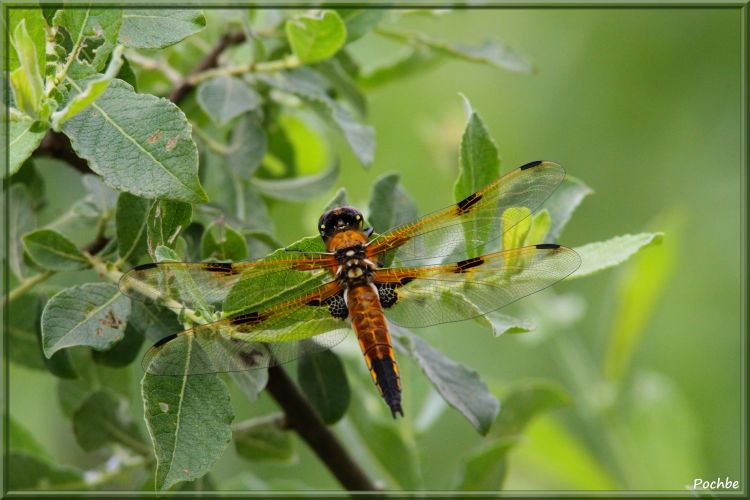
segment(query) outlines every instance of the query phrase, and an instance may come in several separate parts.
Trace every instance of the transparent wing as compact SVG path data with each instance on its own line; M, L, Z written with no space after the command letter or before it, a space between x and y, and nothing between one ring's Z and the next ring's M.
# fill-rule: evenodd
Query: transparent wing
M178 376L237 371L261 368L282 364L312 353L329 349L343 340L350 329L344 320L333 318L324 302L342 290L337 282L330 282L305 295L263 310L248 312L187 330L160 340L143 356L143 369L152 374Z
M120 281L120 290L126 295L147 303L158 302L178 310L184 307L204 310L210 307L216 310L235 311L266 302L273 297L293 288L299 288L300 283L308 283L308 289L320 284L330 275L330 268L336 265L335 258L326 254L309 254L289 252L278 252L258 261L236 263L222 262L205 263L165 262L141 265L125 273ZM233 288L241 283L242 296L232 293Z
M368 257L383 267L395 265L423 265L449 261L455 261L480 255L497 248L487 244L498 242L500 236L539 208L565 178L564 168L556 163L544 161L531 163L517 168L456 204L425 216L413 222L395 228L373 239L368 245Z
M464 320L486 314L552 285L570 275L580 266L581 260L577 252L551 243L503 251L451 264L419 267L382 269L374 272L375 283L391 285L397 294L397 302L385 310L386 318L403 327L417 328Z

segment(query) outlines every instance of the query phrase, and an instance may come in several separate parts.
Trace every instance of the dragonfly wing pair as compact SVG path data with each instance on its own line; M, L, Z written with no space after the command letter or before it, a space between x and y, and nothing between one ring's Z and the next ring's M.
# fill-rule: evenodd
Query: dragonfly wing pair
M366 245L366 256L380 267L371 276L378 289L387 319L405 327L423 327L475 317L493 311L561 280L579 268L580 258L573 250L552 244L497 250L502 235L538 209L563 180L565 173L561 166L550 162L534 162L516 169L454 205L377 236ZM125 274L120 285L124 293L142 300L157 300L171 307L219 308L228 316L165 338L156 343L144 357L144 368L152 374L177 375L235 371L281 364L308 354L331 348L345 338L350 326L341 318L346 317L342 283L332 277L339 264L332 254L278 252L263 260L243 263L163 263L142 265Z

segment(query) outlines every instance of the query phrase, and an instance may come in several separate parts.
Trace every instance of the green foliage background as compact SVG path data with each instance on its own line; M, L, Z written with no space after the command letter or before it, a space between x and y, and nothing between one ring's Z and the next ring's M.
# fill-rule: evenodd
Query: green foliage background
M369 154L352 152L344 135L318 121L303 129L298 115L282 118L300 150L297 175L321 175L320 192L280 188L268 209L278 242L290 243L313 233L318 215L340 185L346 188L350 204L366 208L375 179L394 170L422 214L451 203L466 115L460 93L468 96L497 143L503 171L535 159L555 160L592 189L558 241L573 247L627 233L664 231L663 245L647 248L619 268L567 283L520 303L510 312L537 325L533 332L497 337L470 321L417 332L434 347L478 373L502 406L488 437L480 436L461 414L444 405L414 362L402 355L407 419L393 423L374 392L355 345L339 349L352 391L348 415L333 427L358 460L390 488L421 489L644 489L682 490L696 478L740 477L740 90L740 27L735 10L473 10L403 15L396 25L436 39L478 45L486 38L505 41L534 66L533 73L517 73L449 57L382 85L367 81L367 122L376 132L373 165L363 169ZM190 485L212 489L314 489L339 487L334 479L297 437L279 431L267 417L276 407L264 392L252 403L232 384L228 385L236 422L258 417L254 429L285 452L258 462L252 434L240 434L205 478ZM51 372L10 364L10 415L25 428L15 435L39 456L84 470L104 470L102 462L113 457L111 447L85 453L77 443L66 402L58 403L59 382ZM37 211L38 228L50 223L87 194L79 173L55 159L39 156L33 162L46 187L46 204ZM211 48L233 14L207 10L204 30L163 51L142 52L154 60L166 56L183 74ZM212 106L210 87L193 94L180 106L195 124L193 135L201 153L201 167L211 166L209 137L214 130L200 107L217 110L217 121L230 121L237 109ZM373 67L406 50L402 40L370 33L346 46L363 67ZM134 436L145 436L138 382L143 373L136 362L115 383L103 376L94 384L128 396ZM124 473L101 478L101 488L137 489L147 482L147 468L127 467ZM91 270L60 273L36 289L49 295L77 283L100 280ZM140 92L167 95L173 84L138 65L130 53ZM86 400L93 408L112 409L110 391ZM28 328L34 328L34 301L25 301L22 310L29 315ZM77 244L90 240L91 228L79 227ZM203 178L209 193L225 181ZM205 255L218 249L204 239ZM232 60L243 61L243 52L230 53ZM308 57L327 57L324 47ZM75 269L76 256L63 265ZM243 94L245 104L256 97Z

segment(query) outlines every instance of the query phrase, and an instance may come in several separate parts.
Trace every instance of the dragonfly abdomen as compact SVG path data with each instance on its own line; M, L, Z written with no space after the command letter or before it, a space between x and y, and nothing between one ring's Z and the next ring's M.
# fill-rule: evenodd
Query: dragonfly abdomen
M375 384L384 399L389 406L394 417L398 413L403 416L403 411L401 407L401 391L398 367L377 290L372 284L363 284L350 287L347 292L347 304L353 327L356 333L369 370Z

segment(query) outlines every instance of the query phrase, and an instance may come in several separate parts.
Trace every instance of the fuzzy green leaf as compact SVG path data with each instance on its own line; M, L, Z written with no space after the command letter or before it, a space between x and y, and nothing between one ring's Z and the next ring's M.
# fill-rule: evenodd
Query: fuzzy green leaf
M321 61L333 56L345 44L347 36L346 27L340 16L334 11L321 11L320 13L311 15L304 15L287 21L285 27L288 41L293 52L302 63L311 63Z
M424 340L405 329L398 327L394 327L393 332L399 348L415 360L430 381L444 399L466 417L482 436L488 433L492 424L500 409L500 405L476 372L448 358L441 352L428 344Z
M296 455L291 433L282 428L283 420L283 415L274 415L274 416L258 418L239 423L233 428L233 440L237 454L243 458L255 462L270 462L291 463L295 461Z
M618 236L606 241L590 243L574 249L580 255L582 262L581 267L567 279L581 278L618 265L624 262L642 249L654 245L661 244L663 233L638 233L640 234Z
M473 110L469 101L464 97L468 117L468 121L461 140L459 159L459 174L454 185L454 199L458 202L497 179L500 174L500 161L497 147L486 126L478 114ZM466 241L475 241L490 240L490 231L497 228L491 228L479 221L471 224L467 223L464 228ZM477 247L468 257L474 257L482 254L483 247Z
M136 359L144 342L144 332L131 324L132 312L125 329L124 338L109 349L105 351L93 351L92 355L94 362L113 367L124 367L128 365ZM176 329L172 330L173 334L181 329L178 324Z
M332 425L343 417L349 405L350 397L350 390L343 364L339 358L331 351L323 351L302 358L298 364L297 378L303 392L326 424Z
M42 268L59 271L75 270L86 268L88 264L84 256L73 243L58 232L48 229L40 229L22 236L23 245L26 251L33 261Z
M400 175L396 173L389 173L378 178L371 189L367 222L378 233L382 233L401 224L417 219L418 211L413 199L405 189L399 183Z
M243 113L256 109L260 103L260 95L245 82L239 78L222 75L200 84L197 91L197 100L202 110L218 125L222 126Z
M173 249L179 235L190 223L192 216L192 207L190 204L177 201L163 200L158 200L153 203L147 217L147 245L149 254L153 256L155 249L160 246L167 246Z
M13 34L13 41L20 65L10 75L10 80L16 105L22 111L33 118L39 118L44 94L44 83L40 69L35 41L29 33L26 27L26 19L22 19L15 28Z
M511 334L523 333L528 332L534 329L534 325L525 320L516 318L498 311L494 311L480 317L484 319L480 323L484 321L488 322L491 329L496 337L506 333Z
M203 259L226 260L238 261L245 260L248 254L248 250L246 242L243 236L229 225L223 222L211 223L204 233L201 242L201 255Z
M26 266L24 262L23 255L24 248L22 243L21 236L33 230L36 226L36 217L33 211L31 197L26 186L22 184L16 183L11 185L8 194L9 199L8 228L8 261L9 267L12 272L18 279L22 279L26 272Z
M466 460L459 485L460 489L466 491L498 491L505 478L507 471L507 454L519 440L518 435L509 438L490 441L471 453Z
M546 243L553 243L557 240L566 224L570 219L574 211L585 197L594 192L584 183L580 180L567 174L565 178L561 184L542 205L549 212L551 219L551 224L544 241Z
M152 304L147 305L140 301L136 300L131 300L131 313L128 319L128 327L132 327L150 342L154 342L168 335L182 330L180 323L177 319L176 315L170 310L156 306ZM126 329L126 337L128 332Z
M115 46L122 21L122 10L111 8L96 9L72 7L56 11L53 21L53 25L63 27L67 32L73 44L72 50L67 56L66 62L69 66L67 75L77 81L100 72L104 69L106 63Z
M15 451L11 450L8 454L8 481L5 485L6 490L17 491L40 489L53 489L57 490L76 485L81 485L83 478L83 474L80 470L44 459L24 451Z
M8 144L9 154L8 175L12 175L18 171L23 164L25 160L29 158L35 149L39 146L47 131L47 126L39 122L35 122L31 120L25 120L21 121L11 121L8 125ZM4 159L6 151L4 143L1 151Z
M27 32L32 41L36 51L36 60L38 67L39 73L43 75L46 58L45 46L46 42L45 25L45 20L40 9L21 9L15 7L8 9L9 19L7 30L8 33L13 33L20 22L24 21ZM8 51L8 65L6 69L10 72L12 72L22 65L15 44L14 38L11 36L9 39L11 46Z
M144 94L136 94L130 85L116 78L96 102L64 124L63 132L70 137L73 147L79 156L88 160L90 168L102 176L107 184L121 191L126 191L145 198L163 198L195 203L207 201L207 197L198 180L198 163L197 148L192 140L190 126L181 110L166 99ZM73 82L76 91L81 92L82 88ZM108 148L102 148L101 144L107 144Z
M43 350L48 358L57 351L64 348L83 345L102 350L107 349L123 338L127 318L130 313L130 299L120 294L116 285L108 283L88 283L66 289L53 296L45 307L41 318Z
M22 426L12 415L8 415L8 446L11 451L23 451L37 457L51 460L51 457L48 453L37 440L34 435Z
M266 196L279 200L296 202L308 200L321 195L326 192L334 186L338 178L339 172L339 163L334 163L330 168L320 174L286 179L275 180L254 178L251 183L259 192Z
M103 390L99 390L90 394L73 415L73 429L76 440L83 450L90 451L100 448L110 443L119 443L138 452L142 452L148 448L137 426L130 416L125 399L119 398L110 392Z
M374 67L369 68L360 75L357 80L360 86L365 89L373 89L381 86L415 74L420 74L442 62L443 59L436 54L435 51L425 48L416 48L405 53L398 53L388 60Z
M240 179L246 180L253 177L265 155L267 148L267 137L260 118L257 113L245 113L232 128L229 146L230 150L226 157L226 162Z
M375 143L375 136L372 127L365 125L357 120L344 106L330 97L327 93L327 83L324 78L310 68L301 68L273 75L259 75L259 79L277 88L295 95L307 102L313 110L331 122L341 131L358 160L365 166L369 166L374 159Z
M191 35L203 30L206 25L206 20L201 10L170 9L128 9L124 12L122 27L119 34L119 41L128 47L141 48L163 48L176 43Z
M348 196L346 188L341 187L337 191L328 203L324 206L323 212L330 210L330 209L342 206L348 204Z
M126 192L122 192L118 198L116 214L116 229L118 249L118 254L123 261L137 262L146 249L146 235L147 215L149 211L149 201Z
M363 8L359 9L337 9L338 14L345 24L346 28L346 40L348 44L362 37L379 23L385 15L385 11L381 9L369 8Z
M210 362L205 353L197 346L193 349L193 343L185 342L187 352L177 353L164 362L174 363L185 375L180 377L157 376L146 373L141 384L145 416L157 460L155 483L157 490L166 490L178 482L194 480L207 473L220 457L231 438L231 423L234 417L227 388L217 374L201 375L186 375L193 364L205 366Z

